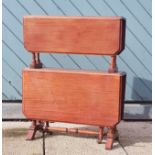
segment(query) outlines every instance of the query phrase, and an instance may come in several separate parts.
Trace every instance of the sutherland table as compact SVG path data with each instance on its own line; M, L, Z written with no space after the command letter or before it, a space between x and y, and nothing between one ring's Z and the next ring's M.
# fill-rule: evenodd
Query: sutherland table
M34 139L37 130L43 130L47 132L52 132L57 131L70 133L89 134L98 136L98 143L101 143L104 133L104 127L108 128L106 135L107 139L105 147L107 149L111 149L114 141L117 137L116 125L120 122L123 114L123 106L125 87L126 74L123 72L117 72L116 57L124 49L125 31L125 20L121 17L64 17L42 16L26 16L23 20L24 46L28 51L32 53L32 63L29 68L23 69L23 88L22 109L26 117L32 120L32 124L28 132L27 139L30 140ZM56 69L51 69L43 68L40 59L40 53L54 53L77 54L81 54L102 55L111 57L111 62L107 72L99 71L74 70ZM49 127L49 122L63 122L98 126L99 128L98 132L96 131L85 130L74 128Z

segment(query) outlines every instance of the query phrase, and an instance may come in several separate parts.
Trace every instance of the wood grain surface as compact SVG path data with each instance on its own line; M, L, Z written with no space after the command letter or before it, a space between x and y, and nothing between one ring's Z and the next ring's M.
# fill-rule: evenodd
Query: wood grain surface
M58 53L87 54L110 55L114 55L118 54L123 50L124 46L125 21L122 17L64 17L42 16L25 16L23 20L24 41L24 45L27 50L31 52L43 52L54 53L52 52Z
M116 124L120 121L122 98L122 86L121 82L124 75L123 73L107 73L99 72L81 71L46 69L23 69L23 112L27 118L41 120L51 121L66 122L82 124L86 124L103 126L112 126Z

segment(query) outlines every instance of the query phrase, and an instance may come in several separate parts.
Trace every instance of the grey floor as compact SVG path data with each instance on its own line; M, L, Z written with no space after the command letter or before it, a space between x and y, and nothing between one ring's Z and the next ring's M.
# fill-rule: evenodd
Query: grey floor
M46 155L128 155L151 155L152 145L152 122L126 122L122 121L118 126L119 136L120 134L119 140L114 143L113 150L109 151L104 149L105 141L105 137L102 144L97 144L95 137L89 137L79 136L67 135L59 134L47 135L45 139L45 147ZM2 144L3 155L43 155L43 147L42 134L38 132L36 140L30 141L26 141L25 138L27 130L31 122L2 122L3 132L3 146ZM50 126L74 127L85 128L90 128L97 129L89 126L75 125L71 124L55 123L51 123Z

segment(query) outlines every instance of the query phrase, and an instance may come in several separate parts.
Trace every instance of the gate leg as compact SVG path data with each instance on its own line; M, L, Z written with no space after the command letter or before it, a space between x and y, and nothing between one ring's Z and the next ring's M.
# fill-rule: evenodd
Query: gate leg
M104 127L99 127L99 131L98 140L97 139L98 144L101 144L103 137L104 132L103 134Z
M49 127L49 122L48 121L44 122L47 123L45 125L45 129ZM50 135L54 134L50 131L50 132L47 131L48 134Z
M49 123L50 122L46 121L46 127L49 127Z
M33 140L35 137L35 133L36 135L37 130L43 129L44 123L44 122L33 120L31 125L28 131L27 135L26 140Z
M26 138L26 140L33 140L35 136L37 129L37 125L36 120L33 120L31 125L28 131Z
M114 140L118 138L118 134L116 129L116 125L115 127L110 127L108 130L106 144L105 145L105 149L110 150L112 149Z

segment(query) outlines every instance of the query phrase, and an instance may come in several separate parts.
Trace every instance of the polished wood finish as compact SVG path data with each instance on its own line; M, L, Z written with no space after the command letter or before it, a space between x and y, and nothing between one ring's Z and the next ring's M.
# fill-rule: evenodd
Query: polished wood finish
M33 120L30 127L29 128L27 135L26 140L31 140L35 139L35 135L38 129L39 131L42 127L43 129L44 123L44 122ZM30 68L42 68L42 64L40 60L40 53L32 53L32 63L30 64ZM49 127L49 123L47 120L46 125L48 127Z
M124 42L125 20L121 17L68 17L34 16L25 16L23 20L24 41L24 45L27 50L31 52L41 52L58 53L87 54L110 55L114 55L118 54L123 50L124 46Z
M102 143L103 136L104 134L104 130L103 132L104 128L105 127L99 127L98 138L97 143L98 141L98 144Z
M35 139L35 135L38 130L43 129L44 123L44 122L33 120L31 126L29 128L27 135L26 140L31 140Z
M45 129L47 130L45 131L50 132L56 132L67 133L71 134L71 133L75 134L79 134L90 135L97 136L98 134L98 132L97 131L87 130L75 128L70 128L56 127L49 127Z
M117 124L120 120L120 116L119 109L121 105L120 103L121 93L120 91L121 87L121 81L124 74L119 73L111 74L100 72L79 71L75 71L47 69L38 70L34 69L25 69L23 72L23 112L28 118L41 120L58 121L74 123L88 124L93 125L101 125L112 126Z
M42 68L42 64L43 65L40 60L40 53L32 53L32 63L30 64L30 68Z
M108 70L109 73L113 73L118 71L116 61L116 56L112 56L111 59L111 63Z
M125 20L121 17L67 17L35 16L26 16L23 20L24 41L24 45L27 50L32 53L32 62L29 69L23 69L23 101L22 105L23 111L26 117L33 120L27 136L28 141L34 139L36 131L39 130L50 133L55 132L71 133L95 135L98 137L98 143L102 143L103 136L105 135L104 128L108 127L107 137L105 149L112 149L113 143L118 137L116 126L122 118L123 114L123 104L125 92L125 88L126 74L123 72L118 72L116 60L116 56L124 49L125 41ZM40 57L40 53L61 53L107 55L111 57L111 61L107 72L95 71L84 71L53 69L42 69L43 64L41 62ZM94 125L99 127L98 133L97 131L82 130L74 128L49 127L49 122L55 122L55 121L90 125Z
M109 127L108 130L107 134L107 138L105 146L105 149L110 150L112 149L114 140L118 139L118 133L116 127L116 126L112 127Z

